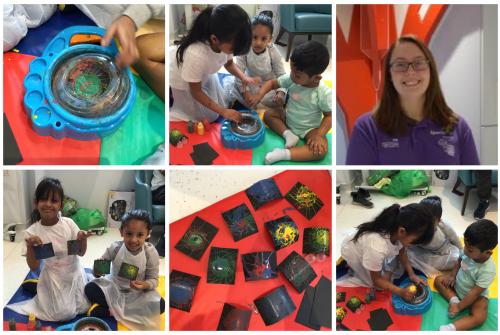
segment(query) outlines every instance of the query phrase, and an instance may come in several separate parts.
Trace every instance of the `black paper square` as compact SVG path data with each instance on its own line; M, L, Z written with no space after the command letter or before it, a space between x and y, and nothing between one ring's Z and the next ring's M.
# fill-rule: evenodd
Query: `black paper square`
M288 216L284 216L282 217L265 223L266 228L271 236L273 243L275 247L275 250L279 250L288 246L298 241L299 237L299 233L298 228L294 221Z
M199 217L195 217L191 225L178 243L176 244L175 248L188 256L197 260L199 260L202 256L217 233L219 229Z
M297 182L294 186L285 196L286 199L303 215L308 219L311 220L316 214L323 206L323 203L319 197L306 186L299 182Z
M80 252L81 248L80 246L81 246L80 242L77 240L68 240L67 243L68 255L76 255Z
M379 330L381 331L383 330L387 330L388 327L393 324L393 322L389 314L386 309L380 308L378 309L370 312L370 317L368 320L368 325L369 323L371 329L375 331Z
M212 247L210 253L208 265L207 282L210 283L225 284L229 284L233 285L235 280L236 268L236 263L237 259L238 249Z
M139 269L137 266L123 262L120 267L118 274L119 277L125 278L129 280L136 280L138 273Z
M207 143L209 142L203 142L205 143L198 144L193 146L193 152L190 154L192 159L196 166L197 165L210 165L212 164L214 159L218 157L220 155Z
M244 204L242 204L228 211L221 213L224 219L229 228L235 242L258 232L258 229L255 220L247 206Z
M251 203L255 210L256 210L264 205L269 202L283 197L276 183L273 178L269 178L260 181L254 184L249 188L245 191Z
M110 274L111 261L110 260L106 260L98 259L99 260L94 260L93 273L99 275Z
M310 322L310 318L313 306L313 303L315 288L309 285L305 290L299 309L296 315L295 321L298 323L310 328L314 330L320 330L321 326L319 324L315 324Z
M317 276L313 269L305 259L296 252L292 251L279 265L278 268L285 276L291 283L298 292L301 293Z
M303 254L323 254L329 256L330 232L328 228L304 228L303 245Z
M218 330L246 331L248 330L250 321L252 314L252 310L240 308L227 303L225 303L223 309L217 329Z
M193 301L196 289L199 283L200 277L190 274L175 270L173 270L170 275L170 290L169 288L170 304L169 302L170 307L189 312L192 306Z
M269 252L259 252L244 254L242 256L243 269L246 281L250 281L270 279L277 277L277 266L276 251L271 251Z
M292 313L296 308L293 302L284 285L282 285L261 297L253 301L258 310L266 326L271 325L278 322Z
M332 328L332 281L326 277L322 276L316 285L314 298L310 321L313 323L318 324L324 327Z
M55 255L52 243L48 243L46 244L38 245L33 247L34 252L36 260L40 260L50 258L55 256Z

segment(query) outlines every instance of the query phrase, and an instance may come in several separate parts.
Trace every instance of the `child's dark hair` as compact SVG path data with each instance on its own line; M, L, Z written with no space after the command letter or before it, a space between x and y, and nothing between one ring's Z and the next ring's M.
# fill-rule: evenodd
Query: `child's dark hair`
M258 25L262 25L266 27L270 30L270 35L272 36L274 30L274 26L272 20L272 11L263 11L257 15L252 18L251 24L252 28Z
M308 41L302 44L301 44L294 49L290 58L293 63L294 68L298 71L304 72L309 76L317 75L323 73L328 66L330 60L330 56L327 48L322 44L316 41Z
M484 219L480 219L467 227L464 234L464 238L465 242L470 245L478 248L482 252L489 250L493 250L497 246L498 240L498 228L496 224L490 220Z
M127 212L122 216L120 230L124 229L127 224L132 220L136 220L144 222L149 232L152 228L152 224L151 222L149 213L145 210L141 209L134 209Z
M364 233L374 232L383 235L390 235L395 232L400 228L404 228L408 234L415 234L419 236L412 244L428 244L432 239L434 232L433 217L427 206L422 204L410 204L400 208L400 204L395 204L387 208L386 208L372 221L364 223L358 226L358 231L352 240L357 241Z
M233 54L234 56L247 54L250 50L252 38L250 19L248 15L240 6L232 4L223 4L215 7L209 6L198 15L187 35L181 39L176 55L178 65L183 62L184 54L189 45L198 42L209 43L211 35L215 35L220 42L233 42Z
M421 200L420 203L426 205L429 209L435 219L440 220L442 216L442 209L441 198L437 196L430 196Z
M60 200L62 208L64 197L64 191L61 184L59 180L54 178L44 178L36 187L34 200L36 205L40 201L50 199L52 200L56 198ZM31 215L31 223L34 223L40 220L41 218L40 214L37 208L35 207Z

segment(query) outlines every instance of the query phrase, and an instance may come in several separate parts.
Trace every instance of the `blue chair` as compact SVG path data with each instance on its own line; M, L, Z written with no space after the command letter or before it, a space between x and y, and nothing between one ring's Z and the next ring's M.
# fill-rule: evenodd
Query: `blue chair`
M471 190L477 187L475 174L473 170L459 170L458 173L457 180L453 188L452 192L457 195L464 196L461 212L462 217L465 211L470 191ZM492 182L492 186L498 186L498 171L493 169L491 177ZM457 190L463 184L465 188L464 192Z
M308 35L308 40L311 40L313 34L331 34L332 20L332 5L313 5L299 4L297 5L280 5L280 31L276 39L275 44L282 46L288 46L286 57L286 61L288 62L291 52L293 44L293 40L296 35ZM286 45L279 40L286 31L288 34L288 40Z
M150 241L153 245L155 245L160 255L164 255L165 227L165 205L154 205L152 201L151 181L153 176L153 170L142 170L136 171L135 178L135 209L142 209L148 211L153 227L151 234Z

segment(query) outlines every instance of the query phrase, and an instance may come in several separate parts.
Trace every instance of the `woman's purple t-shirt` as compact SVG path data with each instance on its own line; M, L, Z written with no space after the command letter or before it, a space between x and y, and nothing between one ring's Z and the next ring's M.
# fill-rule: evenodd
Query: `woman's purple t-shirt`
M438 125L429 119L425 119L418 123L409 126L407 136L393 137L379 130L370 112L358 118L353 130L348 149L346 163L348 165L476 165L480 164L471 130L464 119L460 117L458 123L453 131L448 134Z

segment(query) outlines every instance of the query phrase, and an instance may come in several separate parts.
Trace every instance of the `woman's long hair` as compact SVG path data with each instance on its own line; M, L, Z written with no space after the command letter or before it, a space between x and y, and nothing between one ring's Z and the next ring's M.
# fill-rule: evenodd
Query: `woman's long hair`
M425 44L417 38L412 36L402 36L391 46L384 60L384 84L383 91L380 103L376 108L373 116L376 123L379 128L386 133L392 136L398 136L407 134L409 118L405 114L401 106L399 95L393 84L390 69L390 65L392 54L396 46L403 43L413 43L424 53L425 57L429 62L430 78L429 85L425 93L424 116L442 127L444 131L451 132L459 121L458 117L446 103L445 99L440 86L439 77L435 60L431 52Z

